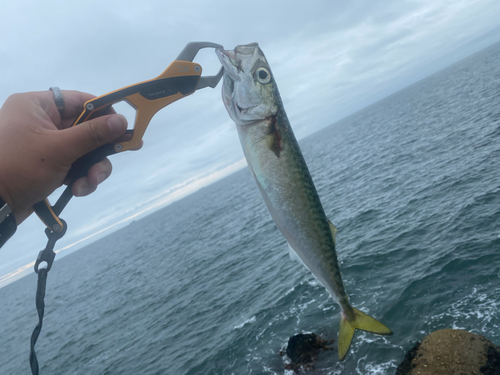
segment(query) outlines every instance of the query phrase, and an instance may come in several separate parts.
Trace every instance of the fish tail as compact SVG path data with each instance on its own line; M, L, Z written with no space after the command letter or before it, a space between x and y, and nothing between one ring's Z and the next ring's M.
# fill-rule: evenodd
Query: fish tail
M352 308L354 313L355 320L348 320L344 312L341 313L341 317L338 341L338 353L340 361L344 359L349 349L355 330L358 329L369 332L382 335L391 335L392 331L387 327L375 319L355 308Z

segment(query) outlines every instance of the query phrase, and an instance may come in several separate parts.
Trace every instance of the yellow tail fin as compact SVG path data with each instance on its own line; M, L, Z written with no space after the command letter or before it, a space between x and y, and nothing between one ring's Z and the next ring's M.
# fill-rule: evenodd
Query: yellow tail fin
M355 318L352 322L347 319L342 311L341 317L338 341L338 353L340 361L344 359L349 349L355 330L358 329L381 335L391 335L392 331L387 327L375 319L357 309L353 308Z

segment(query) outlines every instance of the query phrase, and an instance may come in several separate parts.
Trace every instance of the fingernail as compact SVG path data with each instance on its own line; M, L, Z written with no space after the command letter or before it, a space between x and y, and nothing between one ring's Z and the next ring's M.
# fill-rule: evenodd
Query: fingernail
M106 178L106 174L104 173L100 173L97 177L97 184L101 184Z
M127 121L125 117L121 115L117 114L113 115L108 118L107 123L109 129L111 133L112 134L117 136L123 134L127 129Z

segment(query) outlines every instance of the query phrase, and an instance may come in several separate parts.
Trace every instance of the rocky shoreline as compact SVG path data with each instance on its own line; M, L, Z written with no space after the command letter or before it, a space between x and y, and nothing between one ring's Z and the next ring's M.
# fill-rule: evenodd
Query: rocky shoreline
M433 332L424 338L421 343L417 343L413 348L408 351L403 361L397 368L396 375L452 375L500 375L500 348L484 337L464 330L448 329L444 329Z

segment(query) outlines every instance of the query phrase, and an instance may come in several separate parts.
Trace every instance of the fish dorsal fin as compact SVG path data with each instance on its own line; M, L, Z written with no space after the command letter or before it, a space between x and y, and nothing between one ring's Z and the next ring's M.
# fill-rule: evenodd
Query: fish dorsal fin
M328 221L329 225L332 235L333 240L334 242L335 247L336 245L336 237L337 229L333 223L329 220Z

